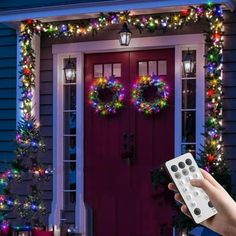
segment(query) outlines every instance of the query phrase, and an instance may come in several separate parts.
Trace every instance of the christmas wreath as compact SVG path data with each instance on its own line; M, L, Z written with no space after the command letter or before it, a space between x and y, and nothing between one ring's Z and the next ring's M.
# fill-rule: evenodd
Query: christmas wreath
M138 111L143 112L148 115L155 114L159 112L163 109L167 107L168 103L167 102L169 93L168 90L169 89L167 85L164 81L160 80L159 76L155 75L151 75L153 76L143 76L139 77L138 81L133 85L132 96L132 100L134 104ZM156 97L151 101L147 101L144 96L144 91L148 89L149 88L153 88L155 91L155 95Z
M114 77L112 76L108 78L106 77L101 77L96 80L95 81L92 85L89 94L89 101L92 106L95 110L97 112L100 114L105 115L113 114L115 113L124 106L123 102L124 96L124 90L123 85ZM105 95L105 97L107 92L110 98L108 101L104 101L102 97Z

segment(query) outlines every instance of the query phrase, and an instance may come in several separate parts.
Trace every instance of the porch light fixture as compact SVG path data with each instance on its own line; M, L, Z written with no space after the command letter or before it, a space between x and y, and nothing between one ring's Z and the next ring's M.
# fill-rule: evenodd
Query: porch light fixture
M71 82L75 81L76 77L76 68L75 63L71 60L70 56L64 68L62 69L64 70L65 78L66 82Z
M195 66L196 63L194 58L190 50L188 48L187 54L186 52L183 56L182 64L183 62L183 71L185 76L188 77L194 74Z
M123 46L128 46L130 42L132 33L131 32L128 27L127 23L125 22L122 27L121 31L119 33L119 37L120 45Z

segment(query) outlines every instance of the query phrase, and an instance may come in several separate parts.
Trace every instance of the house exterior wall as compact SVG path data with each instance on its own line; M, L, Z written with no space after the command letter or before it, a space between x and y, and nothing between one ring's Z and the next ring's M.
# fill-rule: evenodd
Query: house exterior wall
M236 14L228 12L225 15L225 23L224 21L225 29L225 37L224 35L225 42L224 47L223 70L223 79L224 83L223 90L224 94L223 117L223 125L225 129L223 135L223 139L225 147L225 157L229 160L230 168L233 172L233 179L232 183L235 191L236 187Z
M7 163L15 157L14 152L14 146L13 139L15 138L16 122L16 60L16 41L17 43L16 31L3 24L0 24L0 160ZM0 164L0 172L7 166Z
M114 1L112 0L46 0L48 1L40 0L36 0L32 2L33 1L28 0L24 0L20 1L14 0L8 1L10 0L1 0L0 7L0 12L3 11L13 10L18 9L25 9L41 7L53 6L64 5L74 4L83 3L87 3L92 2L96 3L97 2L105 2Z

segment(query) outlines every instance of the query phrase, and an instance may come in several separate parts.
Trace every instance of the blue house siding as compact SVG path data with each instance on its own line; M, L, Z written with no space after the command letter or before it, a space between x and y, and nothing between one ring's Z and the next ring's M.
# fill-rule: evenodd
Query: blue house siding
M10 0L1 0L0 5L0 12L3 11L13 10L18 9L24 9L40 7L52 6L65 5L75 4L82 3L87 3L92 2L96 3L99 2L110 2L115 0L46 0L48 1L40 0L36 0L32 1L28 0L24 0L20 1L14 0L8 1Z
M224 132L223 137L224 142L225 146L224 150L225 150L226 157L229 161L230 167L233 173L233 179L232 183L235 191L236 189L236 15L233 13L226 13L225 16L225 23L224 21L225 29L225 34L224 38L225 40L224 49L223 68L224 94L223 117Z
M16 122L16 31L3 24L0 24L0 161L4 161L8 162L14 158L14 143L13 141L15 136ZM1 166L0 171L4 166L4 165L0 165Z

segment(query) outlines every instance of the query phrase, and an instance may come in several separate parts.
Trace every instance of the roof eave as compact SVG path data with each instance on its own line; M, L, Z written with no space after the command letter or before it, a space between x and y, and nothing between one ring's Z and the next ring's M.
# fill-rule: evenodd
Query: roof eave
M206 1L198 0L189 0L186 5L186 1L170 0L159 1L153 0L140 1L140 0L119 0L115 1L107 2L85 3L75 4L59 6L55 6L34 8L1 12L0 18L0 22L10 23L14 26L16 22L19 22L23 20L32 18L35 19L39 19L43 21L54 21L58 18L65 20L76 19L90 17L101 12L108 12L117 11L132 10L143 13L143 11L154 10L157 12L168 12L180 10L182 8L191 5L197 5L206 3ZM224 4L225 8L230 10L234 10L236 6L236 2L233 0L213 0L210 2L217 4Z

